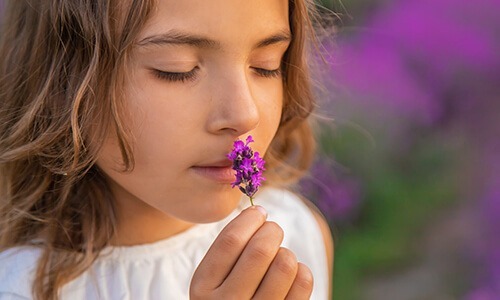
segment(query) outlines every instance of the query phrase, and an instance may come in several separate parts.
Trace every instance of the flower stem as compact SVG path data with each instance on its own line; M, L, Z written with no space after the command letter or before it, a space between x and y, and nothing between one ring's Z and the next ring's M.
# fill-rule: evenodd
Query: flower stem
M251 206L254 206L253 199L252 197L249 197L251 204Z

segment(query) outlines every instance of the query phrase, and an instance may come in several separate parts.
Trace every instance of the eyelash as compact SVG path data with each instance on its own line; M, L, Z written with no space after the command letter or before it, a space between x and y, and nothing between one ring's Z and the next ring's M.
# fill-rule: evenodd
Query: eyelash
M268 78L276 78L280 77L282 73L280 68L274 70L270 70L258 68L254 68L254 69L260 76Z
M196 79L197 72L199 68L200 67L195 67L195 68L188 72L166 72L158 70L154 70L155 75L160 79L165 80L172 82L180 82L184 83L186 81L192 81Z
M181 82L183 83L187 81L191 81L195 80L199 67L195 67L195 68L188 72L167 72L158 70L154 70L155 75L160 79L165 80L172 82ZM276 78L280 77L282 73L280 68L274 70L270 70L259 68L254 68L255 72L259 75L266 78Z

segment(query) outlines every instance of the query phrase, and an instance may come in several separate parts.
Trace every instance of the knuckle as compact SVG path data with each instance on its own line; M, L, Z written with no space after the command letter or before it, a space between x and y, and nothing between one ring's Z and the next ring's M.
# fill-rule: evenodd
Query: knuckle
M248 248L250 260L254 260L259 261L265 260L265 261L274 259L275 253L274 247L268 245L264 243L256 243L252 245Z
M189 292L190 296L190 299L207 299L207 296L208 294L206 290L202 288L200 284L193 282L192 281Z
M218 295L218 291L205 288L202 284L196 284L193 282L190 287L189 294L189 299L192 300L213 300L220 299L222 298Z
M284 248L280 248L280 249L275 259L275 265L278 271L285 274L290 275L295 275L297 271L298 265L298 263L296 257L294 253L288 249Z
M217 293L209 300L218 300L222 299L226 300L240 300L241 298L241 297L237 292L231 291L225 291L223 292Z
M201 300L201 299L205 300L213 298L214 290L206 284L206 282L203 278L199 276L195 273L190 283L189 289L189 293L190 299Z
M242 237L235 233L231 232L226 233L220 237L220 240L222 247L226 247L230 249L237 247L239 247L245 244L242 238Z
M266 231L268 231L276 238L282 240L284 236L284 232L282 228L276 223L271 221L266 221L264 225L263 225Z
M299 287L304 290L310 291L313 289L314 281L312 273L308 267L303 264L299 263L299 269L296 276L295 281L294 283Z

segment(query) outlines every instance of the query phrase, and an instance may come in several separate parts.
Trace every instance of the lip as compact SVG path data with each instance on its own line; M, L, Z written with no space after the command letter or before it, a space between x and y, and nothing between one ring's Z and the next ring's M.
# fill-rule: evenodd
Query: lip
M219 183L230 183L235 181L235 173L231 166L215 166L194 166L190 168L197 174L201 176L209 179Z
M225 159L221 160L210 162L199 164L193 167L210 168L227 168L227 167L231 168L232 166L232 162L228 159Z
M203 162L191 167L191 168L196 174L218 183L231 183L235 181L235 172L232 168L233 164L232 161L226 158Z

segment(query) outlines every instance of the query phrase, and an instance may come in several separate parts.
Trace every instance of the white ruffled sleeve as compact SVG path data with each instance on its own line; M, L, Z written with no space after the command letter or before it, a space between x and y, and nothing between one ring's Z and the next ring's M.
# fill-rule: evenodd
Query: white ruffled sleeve
M17 294L6 292L0 292L0 300L28 300L31 298L28 298L21 296Z
M0 299L32 299L32 285L34 278L34 274L41 251L39 248L27 246L17 247L8 249L0 253Z

